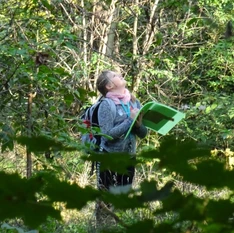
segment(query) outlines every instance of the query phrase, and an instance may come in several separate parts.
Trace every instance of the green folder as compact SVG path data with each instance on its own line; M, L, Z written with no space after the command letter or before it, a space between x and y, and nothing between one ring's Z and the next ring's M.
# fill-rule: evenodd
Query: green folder
M130 133L135 122L139 114L141 113L143 114L142 123L149 129L157 132L160 134L165 135L180 121L184 118L185 118L185 114L175 109L160 103L154 102L148 102L141 108L130 127L125 137L126 139Z

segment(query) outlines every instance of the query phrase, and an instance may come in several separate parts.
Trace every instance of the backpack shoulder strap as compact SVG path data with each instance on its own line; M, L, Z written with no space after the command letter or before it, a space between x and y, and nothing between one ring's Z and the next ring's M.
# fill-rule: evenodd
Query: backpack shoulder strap
M104 100L107 101L110 106L111 110L111 112L113 115L113 119L115 119L116 113L116 106L113 100L109 98L104 97L102 100L103 102Z

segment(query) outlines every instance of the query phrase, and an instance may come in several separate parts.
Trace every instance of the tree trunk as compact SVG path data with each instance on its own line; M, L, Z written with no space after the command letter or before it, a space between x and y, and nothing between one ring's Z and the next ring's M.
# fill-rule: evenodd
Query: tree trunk
M118 13L119 9L117 8L115 8L113 15L113 19L110 26L107 36L108 37L107 42L106 56L111 57L112 57L114 51L115 43L115 36L118 22L117 21Z
M143 45L142 56L136 59L137 63L136 66L138 67L138 71L135 76L134 79L133 93L134 93L139 89L141 78L142 77L141 72L145 69L145 65L144 56L149 51L151 44L152 46L153 41L156 31L157 27L156 26L156 19L157 21L156 14L155 14L158 4L159 0L155 0L155 1L151 9L150 17L148 22L146 26L145 38L143 42ZM138 0L136 0L137 3ZM134 43L136 43L135 41ZM135 44L134 46L136 46Z
M31 93L29 93L28 98L27 115L28 122L27 127L27 136L30 137L31 137L32 133L32 107L33 99L36 95L36 92L35 94ZM27 178L30 178L32 174L32 159L31 152L27 145L26 152L27 159L26 164L27 162L26 167L27 175L26 173Z

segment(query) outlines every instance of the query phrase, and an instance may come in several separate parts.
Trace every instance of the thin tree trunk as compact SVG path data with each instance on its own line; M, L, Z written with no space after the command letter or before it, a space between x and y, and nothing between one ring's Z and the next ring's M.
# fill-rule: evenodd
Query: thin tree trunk
M109 58L110 57L113 55L115 44L115 33L116 35L115 30L116 32L118 21L117 23L118 11L119 11L118 8L115 8L113 15L113 20L112 20L110 28L109 28L107 44L106 54Z
M135 93L138 89L140 84L141 78L141 73L143 69L144 71L145 64L144 59L144 55L149 51L151 44L152 46L153 39L155 35L157 29L156 24L156 14L155 14L158 4L159 0L155 0L155 1L151 9L151 11L149 21L147 24L145 34L145 40L144 38L143 46L142 57L137 59L137 63L138 71L135 77L134 78L134 82L133 93ZM137 3L138 0L136 0Z
M111 11L110 9L108 20L107 18L107 23L103 29L103 36L102 51L102 55L108 55L106 54L107 50L107 47L109 36L111 32L111 26L115 13L115 8L116 10L115 3L116 5L116 0L112 0L110 7Z
M137 9L134 15L135 15L134 19L133 30L133 54L132 71L133 75L132 79L131 88L133 92L136 91L135 86L136 81L137 79L137 75L135 75L135 72L134 72L136 68L135 65L138 65L137 59L138 49L138 39L137 34L138 22L138 18L139 12L138 10L139 0L135 0L135 7L137 7Z
M30 137L31 137L32 133L32 107L33 99L36 95L36 93L34 93L34 94L30 92L28 96L27 114L28 123L27 126L27 136ZM26 151L26 155L27 159L26 163L26 167L27 175L26 173L27 178L30 178L32 174L32 157L31 152L27 145Z
M156 26L156 17L155 13L158 5L159 0L155 0L155 2L152 7L149 21L147 25L146 32L145 41L144 39L143 48L143 55L147 53L152 43L153 39L154 38L157 27Z
M88 40L88 34L87 29L86 14L84 9L82 16L82 20L83 36L83 54L84 70L83 69L84 75L84 80L85 84L89 89L89 90L93 91L94 89L92 85L92 84L89 79L88 68L88 54L87 50ZM84 0L81 0L81 6L83 10L84 8Z
M137 35L138 21L138 17L139 13L138 12L138 8L136 12L135 13L135 15L133 29L133 54L134 58L136 57L138 50L138 40ZM135 0L135 4L137 8L139 4L139 0Z
M106 62L105 61L105 59L107 55L107 53L110 53L110 51L107 52L107 48L109 37L109 36L113 36L111 34L111 25L113 21L114 17L116 13L116 4L117 0L112 0L111 4L110 5L110 9L107 13L103 10L105 12L105 16L103 20L102 21L103 23L101 27L101 34L99 34L100 41L99 48L99 57L97 60L97 64L95 73L94 78L94 83L96 83L97 78L100 71L100 63ZM110 40L112 39L111 37ZM113 52L112 50L111 53Z

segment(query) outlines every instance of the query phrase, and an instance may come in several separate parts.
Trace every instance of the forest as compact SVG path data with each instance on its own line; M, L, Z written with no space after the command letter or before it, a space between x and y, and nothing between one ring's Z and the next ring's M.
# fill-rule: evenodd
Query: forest
M0 178L0 232L39 233L94 233L98 232L149 233L196 233L234 233L234 170L234 38L234 4L232 0L88 0L1 0L0 7ZM86 108L95 102L99 95L95 85L98 75L104 70L118 70L127 80L128 89L144 104L150 101L155 101L177 109L187 116L165 136L149 131L147 138L137 140L136 174L133 189L127 192L116 190L117 194L109 192L101 192L96 187L96 178L91 166L92 162L102 159L99 154L86 155L80 136L88 131L82 123L80 116ZM110 203L114 206L114 211L106 210L106 218L101 226L97 226L95 219L95 203L97 199ZM115 170L120 169L128 163L123 156L106 156L105 160L106 166Z

